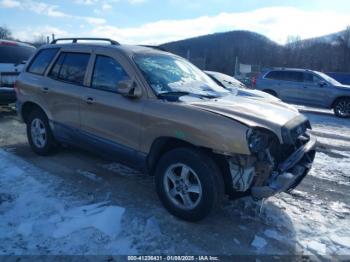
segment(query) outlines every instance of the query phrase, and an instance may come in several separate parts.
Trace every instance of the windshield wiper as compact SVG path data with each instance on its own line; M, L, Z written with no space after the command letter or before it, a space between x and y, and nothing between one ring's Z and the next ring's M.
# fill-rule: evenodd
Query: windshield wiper
M178 97L177 98L181 96L189 95L190 94L189 92L179 91L171 91L167 92L159 93L157 96L160 98L174 97Z

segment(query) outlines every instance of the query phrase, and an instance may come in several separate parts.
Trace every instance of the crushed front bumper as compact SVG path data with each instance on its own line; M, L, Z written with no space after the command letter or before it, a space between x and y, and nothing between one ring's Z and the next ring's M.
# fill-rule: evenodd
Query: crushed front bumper
M272 173L265 186L253 186L251 189L251 194L253 198L258 199L266 198L280 192L283 192L291 190L297 186L304 178L311 168L315 155L315 149L317 140L315 136L310 135L310 138L308 142L299 148L293 153L283 162L278 166L277 170Z

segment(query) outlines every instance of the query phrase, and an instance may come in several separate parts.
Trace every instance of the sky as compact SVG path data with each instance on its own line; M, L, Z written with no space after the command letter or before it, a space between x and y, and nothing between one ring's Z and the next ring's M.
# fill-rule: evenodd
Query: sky
M128 44L158 44L218 32L222 32L234 30L247 30L260 33L283 45L289 36L298 36L302 39L311 38L344 30L350 23L350 0L223 0L50 0L0 0L0 26L7 26L13 33L14 37L26 41L36 40L42 36L50 35L54 33L56 37L107 37Z

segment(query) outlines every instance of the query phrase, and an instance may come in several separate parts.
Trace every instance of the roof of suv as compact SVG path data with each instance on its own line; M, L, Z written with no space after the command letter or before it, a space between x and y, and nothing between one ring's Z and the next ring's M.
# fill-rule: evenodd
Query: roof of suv
M59 43L53 42L47 45L43 46L43 48L52 47L65 47L69 46L77 48L82 47L96 47L113 48L117 49L130 56L137 54L148 54L152 53L157 54L161 54L167 52L167 51L158 46L154 46L132 45L122 45L118 43L111 40L107 40L108 41L112 41L111 44L107 43L103 43L95 42L100 39L96 39L96 41L94 42L89 42L79 43L75 42L71 43ZM103 41L107 41L104 38Z
M308 69L294 68L275 68L273 69L268 70L265 72L278 71L289 71L304 72L308 72L313 70Z

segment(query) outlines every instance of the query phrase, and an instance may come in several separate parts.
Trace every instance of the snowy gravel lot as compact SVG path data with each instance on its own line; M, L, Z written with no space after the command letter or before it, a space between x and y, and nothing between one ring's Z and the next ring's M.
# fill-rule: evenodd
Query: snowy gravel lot
M156 195L152 177L145 176L120 164L111 162L75 149L63 149L56 155L44 158L37 156L29 150L25 135L25 126L16 120L15 113L7 109L0 109L0 254L140 254L196 254L229 255L233 254L250 255L266 254L279 255L306 254L321 259L334 259L333 255L345 255L350 259L350 120L337 119L330 111L299 107L312 121L314 135L318 137L318 151L312 172L292 194L280 194L265 201L257 203L248 198L235 201L226 200L220 210L202 222L194 224L181 221L168 214L162 207Z

